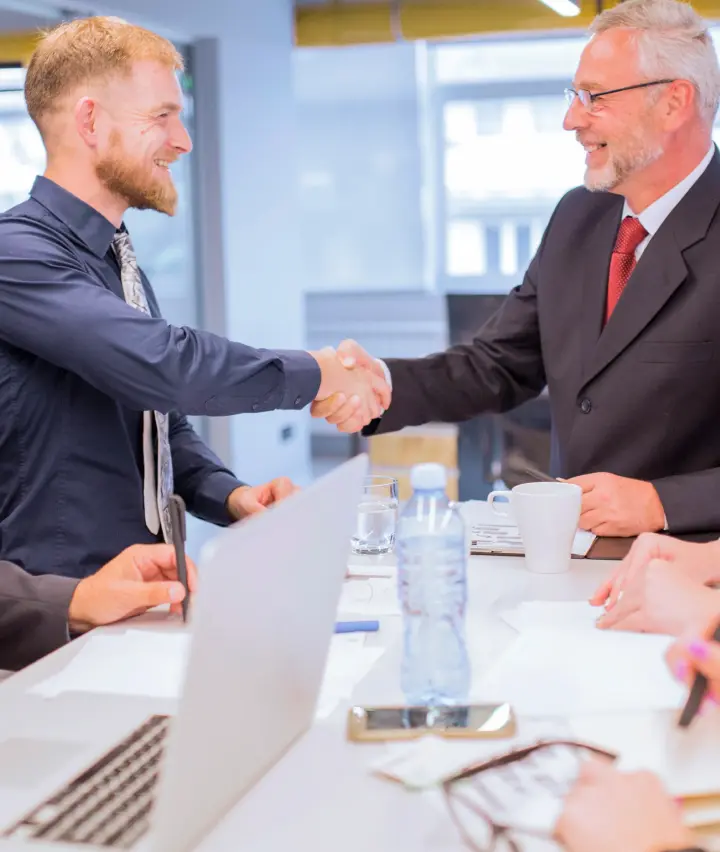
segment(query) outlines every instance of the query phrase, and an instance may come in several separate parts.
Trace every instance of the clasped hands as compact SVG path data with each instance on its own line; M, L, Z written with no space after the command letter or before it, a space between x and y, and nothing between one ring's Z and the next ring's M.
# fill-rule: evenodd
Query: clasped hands
M318 363L321 371L321 384L311 408L312 417L326 419L328 423L336 425L339 431L349 433L357 432L384 413L390 405L391 390L382 364L371 356L353 340L345 340L335 349L328 347L322 350L310 353Z

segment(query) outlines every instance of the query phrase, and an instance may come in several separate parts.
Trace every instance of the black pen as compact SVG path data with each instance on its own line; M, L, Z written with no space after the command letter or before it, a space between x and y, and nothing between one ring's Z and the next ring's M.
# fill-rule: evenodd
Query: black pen
M678 722L678 726L684 728L689 726L699 711L707 692L708 684L707 676L697 672L686 703L683 709ZM712 641L720 642L720 624L718 624L712 636Z
M185 516L186 512L183 499L178 494L174 494L169 497L169 509L171 521L172 541L175 551L178 578L185 590L185 596L182 601L182 609L183 621L187 623L187 617L190 598L185 550L186 530Z
M543 482L553 482L558 481L553 477L535 468L525 466L522 471L535 480Z

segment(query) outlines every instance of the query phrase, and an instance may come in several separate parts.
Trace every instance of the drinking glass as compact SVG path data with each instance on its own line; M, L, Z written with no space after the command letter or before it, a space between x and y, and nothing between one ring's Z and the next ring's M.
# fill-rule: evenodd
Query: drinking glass
M362 554L381 554L390 552L394 546L398 507L398 483L395 478L379 475L372 475L365 478L362 497L358 509L358 517L356 530L351 540L352 552Z

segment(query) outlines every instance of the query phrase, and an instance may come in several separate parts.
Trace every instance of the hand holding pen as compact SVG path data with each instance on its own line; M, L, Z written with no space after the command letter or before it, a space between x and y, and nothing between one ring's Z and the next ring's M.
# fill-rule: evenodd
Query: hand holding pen
M690 690L687 702L680 716L678 723L679 727L688 727L699 712L706 706L720 704L720 624L716 618L703 636L690 639L681 639L675 642L668 651L667 656L668 664L676 678L688 684Z
M186 532L186 514L184 500L178 495L174 494L169 497L169 509L170 513L173 544L175 551L178 579L183 584L186 593L182 603L182 611L183 621L187 622L188 611L190 600L190 591L185 550Z

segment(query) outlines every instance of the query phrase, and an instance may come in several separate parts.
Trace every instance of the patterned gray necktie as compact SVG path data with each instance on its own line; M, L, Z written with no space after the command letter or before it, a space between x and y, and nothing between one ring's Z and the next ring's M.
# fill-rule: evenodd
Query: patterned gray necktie
M146 523L150 531L156 536L161 526L165 542L172 542L169 498L173 491L173 473L169 434L168 416L162 413L145 411L143 418L144 501ZM137 261L129 235L125 229L116 232L112 244L120 265L123 290L126 303L148 315L150 312ZM155 467L152 434L153 416L155 424L157 439L157 473Z

